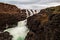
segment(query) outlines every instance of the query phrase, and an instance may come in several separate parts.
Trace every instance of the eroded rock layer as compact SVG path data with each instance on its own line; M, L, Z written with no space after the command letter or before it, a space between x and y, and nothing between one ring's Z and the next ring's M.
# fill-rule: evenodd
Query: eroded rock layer
M44 9L42 9L39 13L32 16L27 19L27 23L29 30L30 30L25 39L26 40L60 40L60 6L55 6L57 7L52 7Z
M0 40L12 40L13 36L9 34L11 33L8 32L4 32L0 33Z
M22 21L22 20L26 19L27 16L25 12L23 11L22 13L22 10L18 8L14 5L4 3L0 3L0 31L2 31L8 28L11 28L16 26L18 22L18 21Z

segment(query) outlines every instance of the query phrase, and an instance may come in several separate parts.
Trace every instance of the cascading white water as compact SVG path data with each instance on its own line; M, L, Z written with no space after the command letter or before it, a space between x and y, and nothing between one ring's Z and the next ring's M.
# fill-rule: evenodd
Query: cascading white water
M41 11L40 10L36 10L30 9L26 9L27 18L35 14L37 14Z
M28 9L26 10L27 18L39 12L41 9L47 8L47 7L51 7L51 6L57 6L57 5L60 5L60 0L32 0L32 1L31 0L0 0L0 2L5 2L5 3L13 4L22 9ZM25 37L29 30L28 30L28 28L26 27L26 23L27 21L25 20L18 22L18 26L16 26L15 28L6 29L5 31L7 31L10 32L11 35L13 35L13 39L12 40L24 40ZM39 9L39 10L36 10L36 13L35 10L33 10L31 11L30 9ZM30 12L30 15L29 14L28 11ZM27 10L28 10L28 11ZM26 21L26 22L25 22Z
M29 31L26 25L27 21L28 20L22 20L24 21L19 21L17 26L13 28L7 29L4 31L8 31L12 36L13 34L13 39L11 40L24 40L26 36Z
M13 36L12 40L24 40L26 36L29 31L29 29L27 27L27 19L26 19L22 21L19 21L17 26L13 28L6 29L4 32L7 31ZM31 12L31 8L30 10L26 10L27 18L39 12L38 10L32 10ZM30 16L29 14L30 11ZM29 11L29 12L28 13L28 11ZM7 26L8 26L8 25L7 24Z

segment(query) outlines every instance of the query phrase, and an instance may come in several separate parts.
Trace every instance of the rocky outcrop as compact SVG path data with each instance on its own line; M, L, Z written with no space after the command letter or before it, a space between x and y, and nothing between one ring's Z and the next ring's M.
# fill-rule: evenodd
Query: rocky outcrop
M19 21L21 21L27 18L25 17L27 16L25 12L26 10L22 12L22 10L18 8L14 5L4 3L0 3L0 31L2 31L8 28L11 28L16 26L18 22Z
M4 30L15 27L17 26L19 21L22 21L26 19L27 18L26 11L25 9L21 10L23 9L20 9L14 5L4 3L0 3L0 40L12 40L13 36L12 34L11 36L9 32L4 32Z
M0 40L12 40L13 36L9 34L11 33L8 32L4 32L0 33Z
M26 40L60 40L60 30L59 32L60 28L60 6L55 6L57 7L52 7L44 9L42 9L39 13L32 16L27 19L27 25L29 29L30 30L25 39Z
M17 7L15 5L7 4L6 3L0 3L0 31L1 32L0 35L2 35L2 36L0 36L0 40L12 40L12 37L10 38L10 34L8 34L8 32L6 33L6 32L4 32L5 29L9 29L9 28L16 27L18 24L19 21L22 21L25 20L27 18L37 13L37 10L28 10L28 9L21 9ZM6 39L4 38L7 37ZM7 35L9 35L7 36ZM1 38L1 37L3 37ZM6 34L5 33L6 33ZM4 36L3 36L4 35ZM8 36L9 36L9 37ZM2 38L3 38L3 39Z
M7 14L8 15L9 14L15 16L17 20L23 20L26 18L26 14L22 12L21 14L21 12L22 10L18 8L14 5L2 3L0 3L0 14L3 13L3 14ZM23 19L22 18L23 16Z

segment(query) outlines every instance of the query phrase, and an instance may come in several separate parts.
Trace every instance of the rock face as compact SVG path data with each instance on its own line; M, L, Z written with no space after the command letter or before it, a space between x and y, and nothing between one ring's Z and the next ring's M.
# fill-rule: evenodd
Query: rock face
M25 12L26 10L22 12L22 10L18 8L14 5L7 4L3 3L0 3L0 31L2 31L6 29L7 28L12 28L13 27L17 25L18 21L22 21L22 20L26 19L26 13ZM11 27L11 26L12 26L12 27Z
M60 6L55 6L57 7L52 7L44 9L42 9L39 13L32 16L27 19L27 25L29 29L30 30L25 39L26 40L60 40Z
M17 27L19 21L22 21L25 20L27 18L35 14L36 13L38 12L35 10L20 9L16 7L15 5L7 4L6 3L0 3L0 31L1 32L0 35L2 35L2 36L0 36L0 40L12 40L12 38L10 38L10 34L8 34L8 31L7 34L5 34L6 32L3 31L10 28ZM8 37L5 39L5 37ZM21 25L20 25L21 26ZM3 36L4 35L4 36ZM9 36L9 37L8 36ZM3 39L2 39L3 38Z
M3 3L0 3L0 33L1 37L0 35L0 40L12 40L12 35L9 34L9 32L4 32L4 30L11 28L16 27L19 21L25 20L27 16L26 14L26 10L22 10L18 8L14 5L7 4Z
M8 33L10 32L2 32L4 33L0 33L0 40L12 40L13 36Z
M25 14L23 10L23 13L22 10L18 8L14 5L7 4L3 3L0 3L0 13L9 14L10 14L16 17L17 20L23 20L26 18L26 12ZM26 11L26 10L25 9L25 11ZM24 19L22 19L22 18L23 18Z

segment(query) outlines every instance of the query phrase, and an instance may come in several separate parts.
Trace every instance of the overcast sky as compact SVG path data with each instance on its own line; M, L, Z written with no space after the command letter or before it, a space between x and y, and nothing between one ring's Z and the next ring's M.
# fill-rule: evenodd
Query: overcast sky
M40 9L52 6L55 6L60 5L60 0L0 0L0 2L3 2L16 5L17 6L20 8L27 9Z

